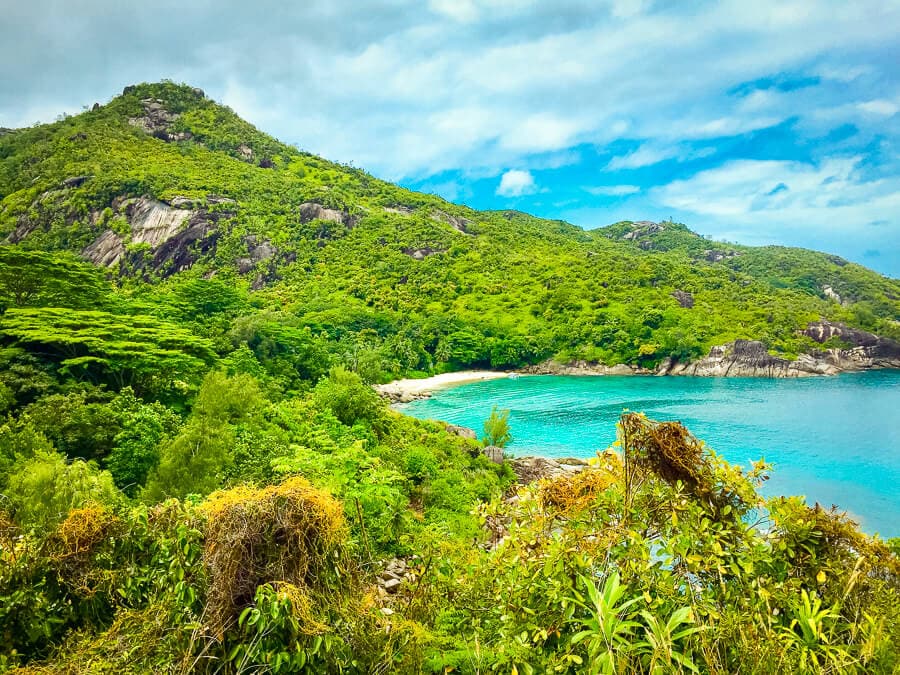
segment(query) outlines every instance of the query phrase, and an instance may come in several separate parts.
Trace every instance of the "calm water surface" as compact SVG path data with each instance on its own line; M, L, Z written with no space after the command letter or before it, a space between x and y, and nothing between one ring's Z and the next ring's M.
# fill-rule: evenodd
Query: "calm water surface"
M437 391L432 398L398 406L403 412L421 418L439 419L480 430L493 405L509 409L513 441L507 449L514 454L589 457L615 440L615 423L623 410L645 412L651 419L680 421L730 462L741 464L763 457L775 465L772 477L762 490L767 494L799 494L827 506L836 504L862 523L863 529L886 537L900 536L900 371L882 371L794 380L745 378L528 376L467 384Z

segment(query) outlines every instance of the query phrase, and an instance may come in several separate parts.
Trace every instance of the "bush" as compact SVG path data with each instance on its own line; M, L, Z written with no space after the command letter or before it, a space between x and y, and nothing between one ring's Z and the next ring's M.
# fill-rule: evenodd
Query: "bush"
M338 420L349 427L361 421L367 423L374 427L378 426L383 415L384 405L378 395L364 383L360 376L340 366L332 367L327 377L322 379L316 386L313 393L315 402L318 406L330 409Z
M75 460L69 465L62 454L41 452L32 459L24 462L10 475L6 492L15 520L24 528L47 529L64 520L72 509L81 508L91 503L113 505L121 500L121 494L115 486L112 476L106 471L100 471L94 463Z

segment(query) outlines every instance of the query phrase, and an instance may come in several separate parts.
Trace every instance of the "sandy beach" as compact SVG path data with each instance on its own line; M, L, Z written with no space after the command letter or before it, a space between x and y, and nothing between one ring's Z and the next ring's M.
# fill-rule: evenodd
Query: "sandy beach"
M418 379L401 379L385 384L375 386L376 391L387 396L392 400L400 402L412 400L426 396L436 389L469 382L496 379L508 377L511 373L495 371L461 371L436 375L431 377Z

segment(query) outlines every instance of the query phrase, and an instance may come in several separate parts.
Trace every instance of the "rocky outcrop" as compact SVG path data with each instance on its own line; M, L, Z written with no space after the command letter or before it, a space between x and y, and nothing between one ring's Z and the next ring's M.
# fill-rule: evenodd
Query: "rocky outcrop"
M822 292L824 296L843 306L847 306L851 303L844 299L829 285L823 285Z
M785 378L827 375L871 369L890 368L900 368L900 343L836 323L820 321L811 323L802 333L821 344L835 338L848 344L848 348L834 348L801 355L795 360L788 360L771 355L762 342L750 340L739 340L711 348L707 357L685 364L664 360L656 372L662 375L676 375Z
M467 427L449 424L445 427L447 432L458 436L472 440L477 440L477 434L474 430Z
M111 230L105 230L97 239L82 250L81 254L83 258L99 266L110 267L120 262L124 257L126 250L123 241L120 236Z
M426 257L437 254L444 253L444 249L439 247L425 246L426 247L419 248L407 247L402 249L402 252L415 260L423 261Z
M62 183L62 187L69 189L80 187L82 185L92 177L88 175L83 175L79 176L75 176L65 179Z
M396 214L407 216L413 214L415 210L414 208L399 204L391 206L383 207L383 211Z
M588 469L590 465L585 460L574 458L565 458L555 459L533 456L514 457L508 461L519 482L525 484L533 482L537 480L565 475L571 475Z
M740 255L737 251L729 250L710 249L704 251L703 254L705 260L713 263L731 259Z
M191 217L186 228L165 240L153 253L151 263L154 269L167 277L178 272L188 269L195 263L200 256L213 252L219 234L217 224L220 219L226 216L231 217L230 213L199 211Z
M248 249L248 257L242 257L237 260L238 271L242 274L247 274L259 263L273 258L278 253L278 249L267 239L260 240L256 235L248 235L242 238Z
M691 293L679 290L675 290L671 295L678 301L679 305L683 308L693 308L694 304L694 299Z
M181 116L166 110L164 100L150 98L140 100L145 115L129 118L128 123L162 140L169 141L181 141L191 139L192 133L183 131L170 131L170 126Z
M622 239L630 241L636 241L645 237L664 231L667 226L663 223L658 223L651 221L636 221L631 224L631 230L622 235Z
M459 233L472 236L467 227L472 222L465 218L454 216L438 209L433 212L433 218L449 225Z
M504 462L504 449L498 446L490 445L482 448L482 454L494 464L502 465Z
M192 210L177 208L153 199L142 197L126 203L125 208L126 217L131 227L131 242L136 243L148 243L152 248L156 248L178 233L186 222L196 213Z
M358 217L347 212L339 210L325 208L320 204L313 202L307 202L300 205L299 209L300 221L306 223L315 220L322 220L340 223L350 228L354 227L358 221Z

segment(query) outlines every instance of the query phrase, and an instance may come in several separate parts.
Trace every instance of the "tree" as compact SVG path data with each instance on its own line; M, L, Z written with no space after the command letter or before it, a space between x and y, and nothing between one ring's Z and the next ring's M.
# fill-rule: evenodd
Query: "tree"
M10 476L5 492L13 509L13 515L20 526L47 529L62 521L71 509L83 507L91 503L112 505L121 499L121 494L116 488L109 472L102 471L92 462L76 460L69 465L63 455L53 452L39 452L35 457L20 464Z
M23 308L8 310L0 324L0 338L57 363L61 372L81 376L98 383L109 383L118 388L131 384L138 393L164 389L177 379L190 380L216 357L209 342L178 326L149 316L135 315L119 315L101 311L85 311L57 308Z
M235 432L238 425L253 426L252 422L262 409L264 400L255 379L248 375L240 375L230 378L223 372L217 371L207 375L202 384L188 422L177 436L161 446L158 465L151 475L143 495L145 500L158 501L167 497L184 497L189 494L206 494L219 487L225 474L234 461Z
M15 246L0 246L0 302L4 306L47 306L81 308L100 306L111 289L97 268L80 260L70 253L55 253L22 249Z
M313 392L315 401L320 407L329 408L344 425L351 426L360 421L365 421L376 426L384 406L377 394L363 382L359 375L340 366L332 367L327 377L320 380Z
M508 420L510 412L508 409L500 410L494 404L490 415L484 423L483 427L484 431L483 442L485 446L494 446L502 448L512 441Z

